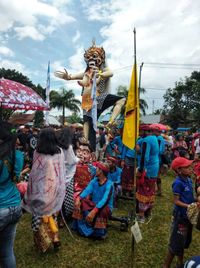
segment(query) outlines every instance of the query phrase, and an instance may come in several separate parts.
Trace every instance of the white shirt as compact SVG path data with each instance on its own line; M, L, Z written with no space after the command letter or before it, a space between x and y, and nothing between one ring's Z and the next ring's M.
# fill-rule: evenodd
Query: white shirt
M197 138L194 143L195 151L195 153L200 153L200 144L199 140L200 138Z

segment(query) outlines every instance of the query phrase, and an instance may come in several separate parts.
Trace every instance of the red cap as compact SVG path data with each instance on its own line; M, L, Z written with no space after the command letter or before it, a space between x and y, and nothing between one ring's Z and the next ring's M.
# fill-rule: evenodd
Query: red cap
M108 156L107 159L108 160L109 160L114 163L117 164L118 161L117 160L115 157Z
M175 170L181 167L186 167L190 166L193 162L193 160L189 160L183 157L179 157L175 158L172 162L171 167L174 171Z
M109 168L103 163L101 162L97 162L96 161L95 166L101 169L102 171L109 172Z

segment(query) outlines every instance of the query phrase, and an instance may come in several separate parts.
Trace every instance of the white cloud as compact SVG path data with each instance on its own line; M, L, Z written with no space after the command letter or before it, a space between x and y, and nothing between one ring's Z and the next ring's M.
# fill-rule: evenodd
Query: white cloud
M72 73L76 72L80 72L84 71L86 66L85 65L83 56L84 52L84 48L81 46L82 47L77 47L76 50L75 54L70 57L69 60L69 68L71 69Z
M72 38L72 42L75 43L80 39L80 32L78 31L76 31L76 33L74 37Z
M6 56L9 57L13 57L14 56L14 52L10 49L9 48L4 46L0 46L0 55Z
M62 7L68 5L73 1L71 0L53 0L52 3L54 6L58 7Z
M8 60L3 60L1 61L0 62L0 68L10 69L14 69L19 72L24 73L22 74L27 75L28 72L25 67L22 63Z
M21 40L25 38L29 38L28 37L34 40L41 41L43 41L45 38L45 36L38 31L35 27L31 26L26 26L22 27L15 27L14 29L19 40Z
M24 0L20 0L20 5L18 0L9 0L11 1L4 0L0 0L0 31L5 32L14 29L14 31L17 31L17 36L21 39L27 37L33 38L33 40L38 40L42 41L45 37L45 34L49 34L53 32L59 25L63 25L65 24L74 22L76 20L71 16L66 14L66 12L62 11L61 7L52 6L51 4L43 2L39 0L30 0L28 1ZM27 31L28 26L31 32L29 35ZM36 31L38 36L36 39Z

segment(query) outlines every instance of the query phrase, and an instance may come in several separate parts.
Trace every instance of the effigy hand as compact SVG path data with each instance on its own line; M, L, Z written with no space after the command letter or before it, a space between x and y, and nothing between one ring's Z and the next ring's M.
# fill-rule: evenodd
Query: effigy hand
M66 69L63 69L66 71L62 72L64 71L55 71L54 74L56 77L67 80L71 80L71 75L69 74L68 73Z

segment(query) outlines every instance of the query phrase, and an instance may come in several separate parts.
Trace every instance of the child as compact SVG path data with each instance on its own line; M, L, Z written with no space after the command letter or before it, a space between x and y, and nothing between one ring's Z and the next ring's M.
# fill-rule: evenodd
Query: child
M174 206L172 226L172 229L169 244L169 248L168 252L163 268L169 268L173 260L174 256L178 256L178 262L179 262L177 267L182 267L183 263L184 248L188 248L191 242L192 234L192 225L189 221L187 215L187 209L189 205L194 202L192 183L190 176L192 172L192 163L194 162L183 157L178 157L173 160L171 165L172 169L176 172L177 176L172 185L172 187L174 198L173 197Z

